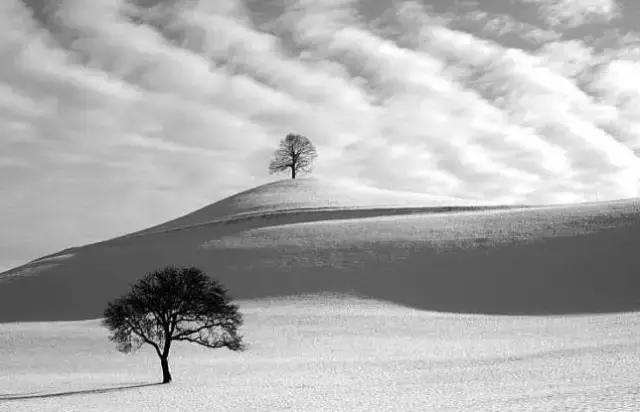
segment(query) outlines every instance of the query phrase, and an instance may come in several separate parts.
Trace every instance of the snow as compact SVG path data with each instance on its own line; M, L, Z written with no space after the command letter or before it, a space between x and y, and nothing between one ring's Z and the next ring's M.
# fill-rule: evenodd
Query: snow
M0 411L194 411L198 410L239 411L292 410L296 411L409 410L531 411L536 410L640 410L640 388L637 384L640 368L640 315L634 313L570 316L527 317L447 314L416 310L374 300L346 296L310 295L301 297L277 298L238 302L246 320L242 330L249 348L241 353L182 345L174 347L171 360L174 382L168 385L153 385L161 378L159 362L148 347L130 356L116 352L99 320L68 322L17 323L0 324Z
M142 231L138 233L162 232L171 229L187 227L237 218L295 211L312 211L350 209L369 209L415 207L425 208L447 206L482 206L481 202L458 198L375 188L343 181L331 181L311 178L277 181L242 192L207 206L185 216Z
M223 236L203 244L204 248L223 248L245 249L279 247L294 248L327 247L331 246L339 248L361 244L365 238L368 244L382 243L401 244L427 243L435 248L446 249L455 246L464 246L481 238L492 245L557 237L570 237L588 234L614 228L638 212L625 204L604 206L600 204L578 206L522 208L498 210L479 210L442 213L411 213L388 216L361 217L354 216L347 219L323 220L259 227Z
M234 196L187 216L144 232L61 252L0 275L0 321L82 320L100 317L107 302L127 291L130 285L145 274L166 265L195 265L220 281L238 298L245 299L323 292L353 293L429 310L501 314L598 313L637 310L640 278L636 276L637 239L640 235L640 200L562 206L498 209L447 207L368 209L382 200L423 204L429 197L417 199L399 192L383 193L361 189L348 191L342 185L312 180L275 182Z
M428 209L440 205L467 205L462 201L306 180L269 184L233 196L184 217L137 234L60 252L0 275L0 321L36 320L28 323L0 323L0 411L215 411L488 410L640 410L640 314L628 311L638 310L637 240L640 235L640 202L636 200L590 204L492 210ZM161 375L156 354L147 348L131 356L118 353L97 319L107 302L124 293L135 279L165 264L198 266L223 283L237 297L246 320L243 331L249 350L239 353L176 344L170 360L175 381L169 385L158 385Z

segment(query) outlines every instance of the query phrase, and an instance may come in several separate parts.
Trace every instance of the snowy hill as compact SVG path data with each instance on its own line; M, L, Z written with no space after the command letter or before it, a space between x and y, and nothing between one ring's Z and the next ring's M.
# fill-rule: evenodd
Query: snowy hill
M313 179L299 179L295 180L283 180L267 184L234 195L182 217L137 233L156 232L227 220L233 220L270 214L323 211L382 209L402 209L451 206L476 206L480 204L464 199L430 195L418 193L386 190L363 186L356 186L345 183Z
M0 321L89 319L99 317L107 301L125 292L130 284L150 270L169 264L196 265L222 281L237 298L246 299L323 292L337 292L371 297L421 309L475 313L524 314L627 311L638 307L640 300L640 281L637 275L637 240L640 234L640 204L639 200L549 207L517 208L493 208L462 201L417 194L358 188L314 180L281 181L235 195L183 217L134 234L61 252L0 274Z

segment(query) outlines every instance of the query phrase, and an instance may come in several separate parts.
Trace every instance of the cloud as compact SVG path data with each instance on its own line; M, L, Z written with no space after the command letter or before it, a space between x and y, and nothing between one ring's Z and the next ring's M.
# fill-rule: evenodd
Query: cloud
M589 23L608 22L620 16L620 8L615 0L518 0L524 3L532 3L538 6L540 15L547 24L553 27L558 27L572 28Z
M610 126L624 143L638 154L640 154L640 81L637 74L640 69L640 60L615 59L603 66L596 73L593 81L590 85L591 89L600 94L603 100L617 107L617 119Z
M609 33L593 43L567 37L562 30L589 22L614 20L620 9L613 3L536 1L534 5L549 27L510 14L510 9L447 9L443 4L403 1L372 17L368 8L374 3L355 0L236 2L111 0L55 0L42 7L35 1L0 1L0 177L0 224L15 235L0 239L0 262L121 234L169 219L242 189L269 181L266 165L278 140L288 132L304 133L314 141L320 152L315 174L326 179L343 179L384 190L396 189L491 202L563 202L638 196L639 88L637 84L637 36L630 32Z
M483 37L504 42L518 40L523 41L523 46L530 45L539 45L550 41L557 40L561 37L561 33L551 29L542 28L527 22L520 21L508 14L500 13L493 13L482 10L474 9L453 20L453 27L468 31L472 31Z

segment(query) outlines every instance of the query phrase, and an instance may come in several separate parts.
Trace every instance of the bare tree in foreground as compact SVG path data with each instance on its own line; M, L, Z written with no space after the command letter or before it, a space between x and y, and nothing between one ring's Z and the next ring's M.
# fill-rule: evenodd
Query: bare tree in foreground
M311 165L317 156L316 148L311 141L305 136L293 134L289 134L279 142L279 147L274 154L274 158L271 162L269 168L271 174L291 170L291 176L294 180L300 172L309 172L311 169Z
M168 358L172 342L181 341L196 343L209 348L218 348L225 347L235 351L243 349L242 340L236 331L243 322L237 306L232 304L226 290L216 281L197 268L189 267L183 268L167 267L150 273L133 285L131 290L125 295L109 303L105 311L103 324L112 332L110 339L116 343L118 350L127 353L137 349L146 343L153 347L160 358L164 383L169 383L172 379L169 369Z

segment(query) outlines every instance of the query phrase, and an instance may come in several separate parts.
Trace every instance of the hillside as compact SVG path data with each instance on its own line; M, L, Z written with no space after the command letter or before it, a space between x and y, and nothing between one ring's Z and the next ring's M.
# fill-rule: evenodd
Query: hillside
M341 182L332 182L315 179L299 179L295 180L283 180L263 185L234 195L182 217L136 233L134 235L182 228L209 223L250 218L256 216L298 212L350 210L383 209L406 209L427 207L464 206L478 206L477 202L473 202L463 199L408 192L386 190L363 186L354 186Z
M236 298L246 299L331 291L371 297L421 309L468 313L529 314L626 311L639 307L640 291L636 252L640 231L640 204L639 200L547 207L521 208L495 208L469 205L461 201L411 194L351 188L310 180L265 185L231 197L170 222L123 237L60 252L0 275L0 321L89 319L99 317L107 301L123 293L132 282L149 271L167 264L199 266L224 283Z

